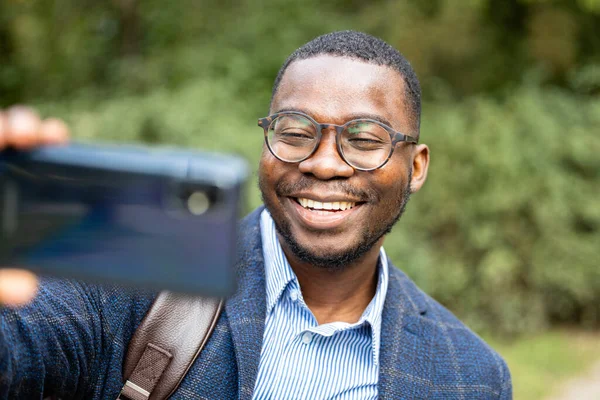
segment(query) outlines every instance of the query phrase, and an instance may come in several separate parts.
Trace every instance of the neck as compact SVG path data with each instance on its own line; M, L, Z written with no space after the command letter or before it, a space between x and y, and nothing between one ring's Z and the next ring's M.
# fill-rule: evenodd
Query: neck
M283 245L284 241L280 238L284 252L290 264L298 279L304 300L320 325L331 322L341 322L354 323L358 321L375 294L378 281L377 263L379 256L379 252L383 239L376 243L371 250L356 262L339 269L330 270L312 265L299 260Z

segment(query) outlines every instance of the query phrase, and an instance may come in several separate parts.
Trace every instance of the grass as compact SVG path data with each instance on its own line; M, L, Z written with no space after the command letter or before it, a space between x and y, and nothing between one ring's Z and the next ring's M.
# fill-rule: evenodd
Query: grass
M574 331L552 331L545 333L519 339L510 343L502 342L487 338L488 342L505 358L511 371L514 391L514 400L538 400L555 393L566 380L583 373L596 361L600 360L600 334L585 333Z

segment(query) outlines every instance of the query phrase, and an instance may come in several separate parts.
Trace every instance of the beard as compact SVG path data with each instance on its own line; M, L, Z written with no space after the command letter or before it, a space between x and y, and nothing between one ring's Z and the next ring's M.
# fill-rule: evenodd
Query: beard
M386 219L380 219L373 221L369 220L369 224L361 227L360 241L355 245L341 252L335 253L318 254L297 241L292 232L290 223L285 216L277 213L277 208L265 193L264 182L259 178L259 186L263 202L271 215L280 238L284 240L286 246L298 259L315 267L333 271L343 269L359 260L385 235L389 233L405 211L411 192L410 185L412 174L412 169L409 173L407 182L400 191L396 205ZM295 193L314 185L308 178L303 178L292 184L280 182L276 187L275 192L279 196ZM366 191L358 191L351 187L347 187L338 181L340 192L345 192L359 198L371 201L378 201L377 193ZM315 240L318 240L318 234L315 234Z

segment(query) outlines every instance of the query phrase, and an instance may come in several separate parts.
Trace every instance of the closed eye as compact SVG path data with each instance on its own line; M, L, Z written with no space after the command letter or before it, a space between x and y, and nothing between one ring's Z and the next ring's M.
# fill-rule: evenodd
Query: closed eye
M305 132L297 131L285 131L277 133L278 136L282 136L287 137L313 139L313 135L311 135Z
M347 145L355 149L362 151L370 151L383 149L387 147L387 143L375 137L369 135L364 137L354 137L348 138L344 141L348 144Z

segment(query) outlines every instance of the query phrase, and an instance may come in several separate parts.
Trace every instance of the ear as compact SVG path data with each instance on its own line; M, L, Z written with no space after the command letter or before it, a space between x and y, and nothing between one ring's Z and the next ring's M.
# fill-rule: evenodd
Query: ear
M424 144L419 144L414 146L413 154L412 161L413 159L412 166L411 193L418 192L425 182L427 177L429 162L430 161L429 148Z

